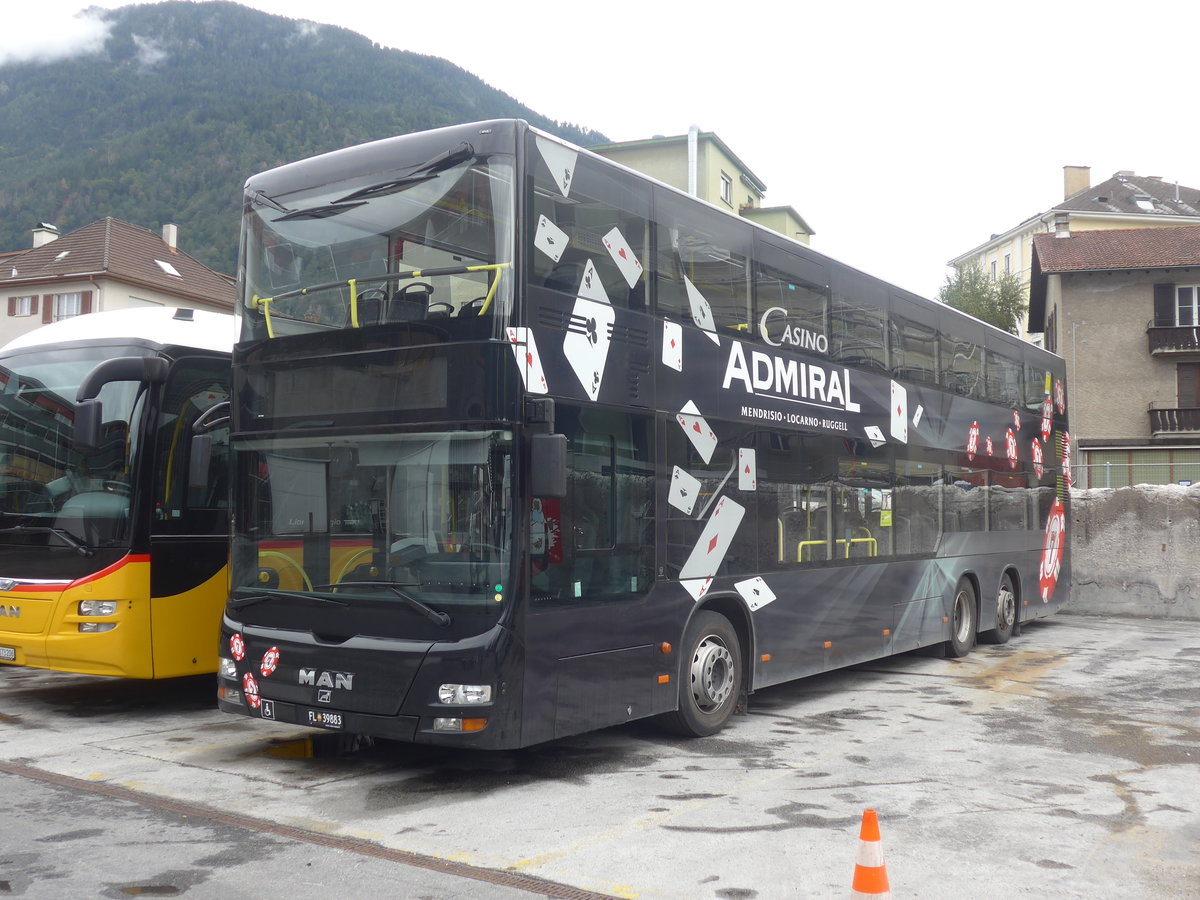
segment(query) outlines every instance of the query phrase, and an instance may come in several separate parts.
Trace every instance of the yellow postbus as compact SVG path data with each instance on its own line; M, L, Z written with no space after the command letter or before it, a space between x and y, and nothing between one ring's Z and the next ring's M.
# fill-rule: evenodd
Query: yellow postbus
M185 309L139 308L89 314L46 325L0 348L0 664L143 679L175 677L216 671L220 613L226 598L228 574L227 427L215 427L204 459L191 460L193 427L206 414L219 413L228 397L231 348L236 334L233 316Z

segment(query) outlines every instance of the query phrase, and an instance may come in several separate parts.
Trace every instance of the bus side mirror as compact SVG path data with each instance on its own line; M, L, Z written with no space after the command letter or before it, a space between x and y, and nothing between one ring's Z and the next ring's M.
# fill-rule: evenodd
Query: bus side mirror
M74 445L81 450L93 450L99 448L100 438L100 426L103 418L102 403L99 399L91 399L78 402L75 409L74 432Z
M210 480L210 467L213 443L212 433L195 434L191 440L189 464L188 487L193 490L207 488Z
M567 496L567 485L566 468L567 446L566 436L562 434L536 434L531 437L530 474L531 494L536 497L563 498Z

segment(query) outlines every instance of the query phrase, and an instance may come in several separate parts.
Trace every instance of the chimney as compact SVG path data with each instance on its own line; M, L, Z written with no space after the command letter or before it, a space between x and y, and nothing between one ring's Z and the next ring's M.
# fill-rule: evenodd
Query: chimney
M1069 198L1075 194L1090 187L1090 166L1064 166L1064 199Z
M1065 212L1056 212L1054 218L1054 232L1056 238L1069 238L1071 235L1069 225L1069 213Z
M172 251L177 250L178 234L178 226L175 224L164 224L162 230L162 239Z
M32 243L32 247L36 249L49 243L55 240L60 236L57 228L52 224L43 222L38 224L32 231L33 236Z

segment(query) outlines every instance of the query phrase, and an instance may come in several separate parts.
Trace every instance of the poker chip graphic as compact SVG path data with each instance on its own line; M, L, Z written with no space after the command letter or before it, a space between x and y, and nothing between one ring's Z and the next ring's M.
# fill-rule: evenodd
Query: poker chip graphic
M272 647L264 653L260 667L261 674L265 677L269 676L276 671L280 657L280 652L278 647Z
M1044 457L1041 442L1035 437L1032 443L1032 452L1033 466L1036 477L1040 480L1044 474Z
M245 645L244 640L240 634L236 633L230 637L230 649L233 659L237 661L242 661L245 656Z
M246 673L243 678L243 689L247 703L253 709L258 709L261 702L258 683L251 673Z
M1055 590L1061 569L1065 543L1065 511L1061 501L1056 499L1050 511L1044 536L1043 549L1039 573L1039 585L1043 603L1048 603Z
M1009 461L1011 468L1016 469L1018 465L1018 447L1016 437L1014 432L1011 428L1006 430L1005 436L1007 457Z
M969 430L967 442L967 454L968 460L973 460L978 451L980 429L977 421L973 422Z

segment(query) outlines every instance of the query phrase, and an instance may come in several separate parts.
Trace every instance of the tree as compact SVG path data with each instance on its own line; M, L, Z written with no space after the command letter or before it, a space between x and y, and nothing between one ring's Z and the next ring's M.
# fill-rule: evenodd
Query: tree
M1013 334L1018 333L1018 325L1028 306L1021 280L1015 274L1007 273L995 279L988 277L977 262L957 268L953 276L947 275L946 282L938 291L938 300L950 306Z

